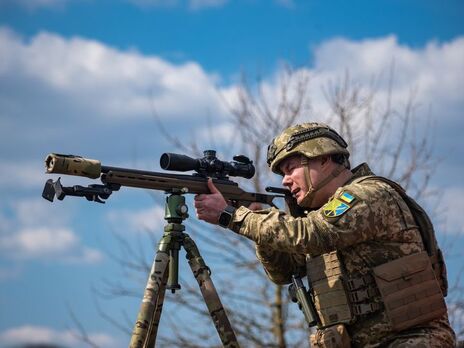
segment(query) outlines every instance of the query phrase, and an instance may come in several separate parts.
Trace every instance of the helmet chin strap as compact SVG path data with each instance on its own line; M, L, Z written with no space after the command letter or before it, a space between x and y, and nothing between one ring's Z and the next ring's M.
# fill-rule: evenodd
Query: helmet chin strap
M308 187L308 191L303 198L299 205L306 208L311 208L311 205L314 199L316 194L321 188L325 186L342 172L344 168L343 166L339 165L325 178L316 186L313 185L310 177L309 168L309 159L303 156L301 160L301 164L302 164L304 168L304 172L306 183Z

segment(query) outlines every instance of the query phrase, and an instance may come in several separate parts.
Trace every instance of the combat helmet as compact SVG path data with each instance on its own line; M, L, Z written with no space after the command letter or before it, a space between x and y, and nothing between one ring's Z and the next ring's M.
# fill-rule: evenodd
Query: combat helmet
M334 130L326 124L312 122L314 123L305 123L289 127L282 132L279 136L275 137L268 147L267 162L270 168L274 173L282 175L279 169L279 165L282 160L288 157L296 154L300 154L308 158L313 158L324 155L343 154L348 158L349 154L345 140Z

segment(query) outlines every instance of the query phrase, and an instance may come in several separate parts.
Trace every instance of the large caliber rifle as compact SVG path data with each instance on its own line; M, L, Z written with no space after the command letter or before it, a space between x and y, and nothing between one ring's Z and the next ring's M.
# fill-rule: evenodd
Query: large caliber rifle
M194 159L188 156L170 153L164 153L160 159L160 165L164 170L185 171L197 171L192 175L164 173L108 166L102 165L100 161L73 155L49 154L45 161L46 173L62 174L87 177L93 179L100 178L102 184L93 184L86 187L78 185L67 187L62 186L60 178L54 182L51 178L46 182L42 196L53 203L54 196L61 201L67 196L85 197L87 200L102 203L115 191L119 190L123 186L165 191L167 193L179 192L183 193L200 194L210 193L207 184L208 177L212 178L214 184L227 200L231 201L236 205L248 205L253 202L257 202L274 206L273 200L278 197L283 199L284 195L277 195L247 192L240 188L236 182L230 180L227 176L238 176L248 178L253 177L255 170L252 162L246 156L235 156L233 162L226 162L218 160L215 155L215 151L210 150L204 152L204 157L200 159Z
M72 155L50 154L45 158L46 173L64 174L95 179L100 178L102 184L93 184L86 187L78 185L67 187L63 186L59 177L55 182L51 179L47 180L42 195L46 199L52 202L55 197L61 201L67 196L85 197L89 201L104 203L114 191L118 191L123 186L165 191L169 195L166 199L165 210L166 223L148 279L139 313L131 337L129 348L143 348L154 347L166 289L170 289L173 293L181 288L178 282L178 262L179 250L184 247L189 264L198 284L223 346L233 348L240 346L210 276L211 271L204 261L194 241L185 232L185 227L182 223L188 216L184 193L199 194L210 193L207 185L208 177L212 178L214 184L227 200L231 201L233 205L248 205L253 202L263 203L274 206L273 199L279 197L288 199L290 192L277 188L267 188L268 192L280 193L281 195L246 192L227 177L238 176L250 178L254 175L255 169L251 161L246 156L235 156L233 162L224 162L217 159L215 151L204 151L204 158L194 159L184 155L165 153L160 157L161 168L168 170L186 171L195 170L195 174L191 175L163 173L100 165L99 161Z

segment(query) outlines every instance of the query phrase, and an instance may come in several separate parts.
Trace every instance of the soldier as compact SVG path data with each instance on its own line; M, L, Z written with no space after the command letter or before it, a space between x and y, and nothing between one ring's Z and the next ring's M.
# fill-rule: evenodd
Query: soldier
M455 335L449 323L444 298L447 289L446 272L441 252L437 246L432 224L423 209L409 197L399 185L387 179L374 175L365 163L350 171L348 146L343 138L327 125L316 123L305 123L287 129L273 140L268 149L268 164L272 171L283 176L282 184L290 190L297 204L305 210L298 216L292 216L274 208L254 211L244 207L236 209L228 204L210 180L208 184L212 194L203 194L195 196L195 206L198 218L213 224L218 224L250 239L256 243L257 255L270 279L279 284L290 283L292 275L307 276L311 289L311 299L317 313L317 332L310 338L312 347L455 347Z

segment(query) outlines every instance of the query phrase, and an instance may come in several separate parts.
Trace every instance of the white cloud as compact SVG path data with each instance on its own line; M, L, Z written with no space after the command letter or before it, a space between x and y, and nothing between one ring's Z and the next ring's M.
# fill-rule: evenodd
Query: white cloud
M150 127L145 127L155 111L167 121L191 119L205 113L214 115L214 124L222 123L226 114L226 107L215 86L220 77L205 72L195 61L176 65L154 56L145 56L135 51L122 51L92 40L76 37L68 39L44 31L27 41L4 27L0 32L0 50L5 53L0 61L0 76L11 82L13 95L0 96L0 114L4 136L1 141L10 144L12 135L21 132L33 143L37 141L55 142L61 147L70 143L67 147L72 149L94 143L100 135L99 129L104 129L107 138L120 138L121 130L132 131L138 139L149 139ZM314 49L314 67L298 70L299 74L308 74L312 77L310 88L315 115L322 121L329 112L320 87L341 77L348 68L353 79L365 85L369 84L373 76L383 72L383 81L387 81L390 67L393 61L396 70L393 97L395 107L399 108L412 88L418 87L418 103L426 110L430 104L439 116L446 115L450 124L463 122L459 116L462 104L460 93L464 86L462 57L464 53L464 38L457 38L446 43L431 42L421 48L413 48L399 44L394 35L382 38L357 41L343 39L329 40ZM1 161L0 185L7 187L11 177L18 177L17 185L30 188L42 180L40 175L41 165L15 161ZM279 99L279 72L273 76L263 81L262 90L274 108ZM231 85L220 88L223 98L233 105L237 103L237 86ZM19 120L27 121L32 127L19 129ZM386 83L379 88L379 96L385 95L387 88ZM71 130L81 128L79 139L75 138ZM189 126L175 131L186 132ZM448 126L452 131L459 127ZM41 115L41 119L30 115ZM85 126L91 122L94 127Z
M0 236L0 248L3 254L15 259L58 259L70 262L96 263L102 260L102 254L97 250L86 247L81 244L78 238L70 229L60 228L36 227L38 228L28 228L22 229L12 234Z
M45 225L49 227L60 227L66 225L71 216L71 210L61 210L57 213L56 209L46 201L43 199L38 197L36 198L18 200L12 203L15 213L17 225L27 228L34 228L39 225Z
M164 207L159 206L155 206L147 209L137 210L130 210L126 209L122 210L116 210L112 211L107 214L107 220L119 229L136 232L149 231L154 231L162 233L165 223L164 216L165 214Z
M426 111L431 104L441 122L445 118L451 122L462 121L458 111L464 103L461 92L464 88L464 37L458 37L447 42L429 42L423 47L415 48L400 44L394 35L374 39L354 40L339 38L328 40L312 48L314 59L313 65L295 70L294 82L309 76L309 89L313 110L308 116L314 116L321 120L327 119L329 108L323 90L330 84L340 86L347 71L353 84L368 87L374 84L379 100L384 100L387 93L390 70L394 70L392 100L394 107L398 109L405 104L411 91L417 90L417 104L423 107L422 114L427 115ZM283 69L278 69L274 74L261 82L261 91L268 102L271 110L276 109L280 96L282 83ZM233 85L224 90L226 98L233 105L237 105L236 90ZM287 93L295 92L297 85L291 81Z
M190 62L179 65L174 65L155 56L144 56L134 51L121 51L92 40L76 37L67 39L51 33L41 32L29 40L25 40L9 30L2 27L0 31L0 49L3 53L0 62L0 76L18 81L27 81L40 88L45 88L51 92L57 93L66 101L76 107L80 104L81 116L90 111L93 118L103 117L108 119L127 118L148 118L152 116L153 105L161 116L167 115L182 118L191 115L194 110L210 110L215 113L224 113L215 88L216 76L208 74L196 63ZM3 110L4 114L15 110Z
M381 72L387 73L392 63L396 71L395 82L395 92L400 93L405 89L413 87L418 87L426 98L433 96L450 100L463 100L460 92L464 86L464 65L463 61L464 53L464 37L459 37L448 42L442 43L431 41L423 48L412 48L408 46L399 44L395 35L383 38L354 41L343 39L335 39L327 41L315 49L315 71L324 75L341 76L347 68L356 80L367 82Z
M77 243L77 238L70 230L64 229L56 229L38 228L34 229L30 228L21 230L8 238L4 238L1 244L4 249L13 249L16 255L18 254L28 256L28 257L41 256L52 254L62 254L66 251L74 247Z
M73 330L69 330L59 331L51 328L40 326L26 325L8 329L0 333L0 343L12 345L27 344L62 344L74 348L79 348L88 347L88 345L79 339L79 333ZM101 333L89 333L88 338L98 346L103 348L110 347L120 347L120 345L115 338L109 335Z
M134 154L126 149L143 148L143 155L148 157L146 149L158 148L162 140L157 135L157 125L153 118L154 112L166 122L192 122L206 113L214 115L215 120L223 119L226 111L216 87L218 76L206 72L195 61L176 65L154 56L145 56L133 50L119 50L96 41L77 37L67 38L51 33L43 32L26 39L6 27L0 27L0 78L2 85L8 86L0 95L0 188L4 193L19 189L23 191L41 188L47 178L44 174L43 159L46 154L52 151L98 156L103 153L120 159ZM177 127L176 136L183 137L190 129ZM202 128L201 122L197 122L195 127Z
M462 113L464 102L462 95L464 88L464 37L458 37L447 42L440 42L431 41L424 46L415 48L400 44L395 36L355 41L341 38L331 39L313 48L314 60L313 66L298 69L294 76L295 80L302 79L304 75L310 76L309 91L311 110L303 114L298 121L327 121L332 112L326 100L324 90L330 89L329 85L342 87L344 76L348 72L352 85L363 87L357 97L363 96L372 84L377 92L374 104L374 114L379 115L386 109L389 75L392 67L394 71L391 100L394 114L399 116L403 113L411 93L415 92L415 103L417 107L415 113L419 134L429 115L436 123L432 130L432 135L438 140L436 144L436 155L441 158L440 151L459 157L464 155L462 139L459 129L464 129L464 119ZM277 110L277 104L281 99L280 94L282 69L278 69L274 74L261 82L261 90L267 101L271 110ZM233 97L234 89L230 86L225 97L233 105L237 105L237 99ZM287 92L291 93L296 90L296 83ZM394 122L391 127L398 127L402 122ZM362 121L356 131L362 131ZM400 133L392 131L392 137ZM391 142L398 141L395 139L387 139Z
M3 161L0 165L0 188L5 189L29 188L33 188L43 186L45 176L44 174L45 170L39 161L29 161L31 162L19 161L11 162L7 161Z
M197 135L197 138L202 139L202 143L208 144L207 147L210 148L213 146L218 146L214 143L218 142L219 144L230 143L230 140L236 139L236 130L233 124L229 122L225 122L221 123L215 124L208 128L201 129ZM222 160L226 160L228 159L219 158Z
M11 205L12 214L10 216L0 215L0 250L3 256L16 260L59 260L64 262L81 263L96 263L101 261L103 257L100 251L84 245L69 226L70 211L57 211L58 207L53 207L41 198L16 200Z
M462 114L464 107L464 37L458 37L447 42L429 42L423 47L411 47L399 43L395 36L355 41L341 38L329 40L314 48L314 65L298 69L293 77L301 80L306 76L310 76L309 91L311 109L296 121L318 121L327 122L332 113L322 89L330 85L341 87L347 70L353 85L365 87L357 97L362 97L375 79L376 95L373 106L373 116L378 117L386 108L390 68L394 67L394 79L392 87L391 104L394 117L390 126L382 132L380 137L371 141L390 151L399 140L402 123L398 117L403 114L412 90L415 92L414 128L410 128L407 137L407 143L396 171L397 178L410 164L408 141L423 134L428 118L432 118L432 124L426 139L433 148L433 156L440 160L430 184L445 191L445 202L450 208L442 213L447 223L447 227L440 230L458 233L463 231L464 221L460 213L464 207L456 198L464 193L461 183L462 163L458 159L464 157L462 132L464 121ZM278 102L282 99L280 95L282 68L261 82L261 93L265 96L270 110L277 110ZM363 151L365 126L365 118L360 117L354 122L355 126L353 130L358 141L352 148L352 164L356 165L367 160ZM371 161L370 165L380 174L384 174L391 164L391 157L386 156L382 161ZM236 91L231 85L225 93L226 99L235 107L239 102L235 96ZM419 182L423 172L416 172L414 179ZM436 197L432 197L427 203L432 207L436 202ZM415 195L414 188L410 188L408 193ZM337 128L337 123L331 122L332 127ZM289 92L297 89L291 86Z
M394 77L391 94L391 103L394 115L403 115L407 102L412 92L415 96L415 129L408 135L408 139L412 139L413 133L420 134L425 128L430 116L433 122L427 139L434 147L434 157L444 159L437 168L448 176L458 172L453 157L460 158L464 155L462 138L460 130L464 128L464 119L462 113L464 102L462 95L464 88L464 37L458 37L447 42L429 42L423 47L413 48L399 43L394 35L382 38L356 41L344 39L336 39L327 41L314 50L315 58L311 90L315 114L326 115L330 113L321 91L321 86L327 86L328 82L337 82L348 71L354 84L369 86L374 78L378 79L375 109L375 114L380 115L386 108L389 74L393 65ZM391 132L383 132L390 135L390 139L383 139L391 144L398 142L397 135L401 134L399 127L402 122L393 122ZM360 118L360 131L363 123ZM459 180L456 174L453 178ZM444 182L445 186L450 182Z
M119 146L127 151L127 135L132 129L134 142L155 138L149 122L154 107L160 116L167 122L177 122L170 130L186 135L197 134L199 139L206 133L193 126L194 118L206 112L213 115L219 142L231 133L225 121L226 108L215 86L221 78L205 72L199 64L192 62L176 65L155 56L146 56L136 51L120 50L96 41L77 37L67 38L51 33L43 32L26 40L5 27L0 32L0 77L11 86L11 94L0 96L0 128L2 132L0 157L12 157L8 149L12 146L29 151L28 156L38 157L35 150L43 148L44 143L69 149L86 146L95 151L95 145L104 132L105 140L98 148L114 154L114 146ZM314 48L314 66L298 70L298 74L311 76L310 89L314 111L299 120L307 120L311 116L323 121L330 112L320 88L344 75L345 69L349 69L352 79L367 86L374 75L384 74L382 81L387 81L389 69L394 61L395 73L393 104L398 110L402 107L411 88L417 88L417 103L422 106L420 118L432 104L432 113L440 122L434 129L442 147L453 150L457 159L462 153L462 138L459 130L464 127L461 111L464 107L461 92L464 88L464 36L442 43L430 42L423 47L414 48L400 44L394 36L357 41L340 38L329 40ZM42 163L14 158L1 161L0 186L3 190L13 185L12 178L16 187L33 188L43 184ZM278 71L264 81L262 85L263 94L267 96L270 108L275 108L279 99L279 76L282 72ZM223 98L231 105L237 105L237 85L231 85L219 88ZM156 224L149 213L141 218L142 224L131 223L131 227L138 229L153 228ZM379 85L379 100L387 94L387 84ZM28 139L28 146L18 141L17 134L24 134L23 139Z

